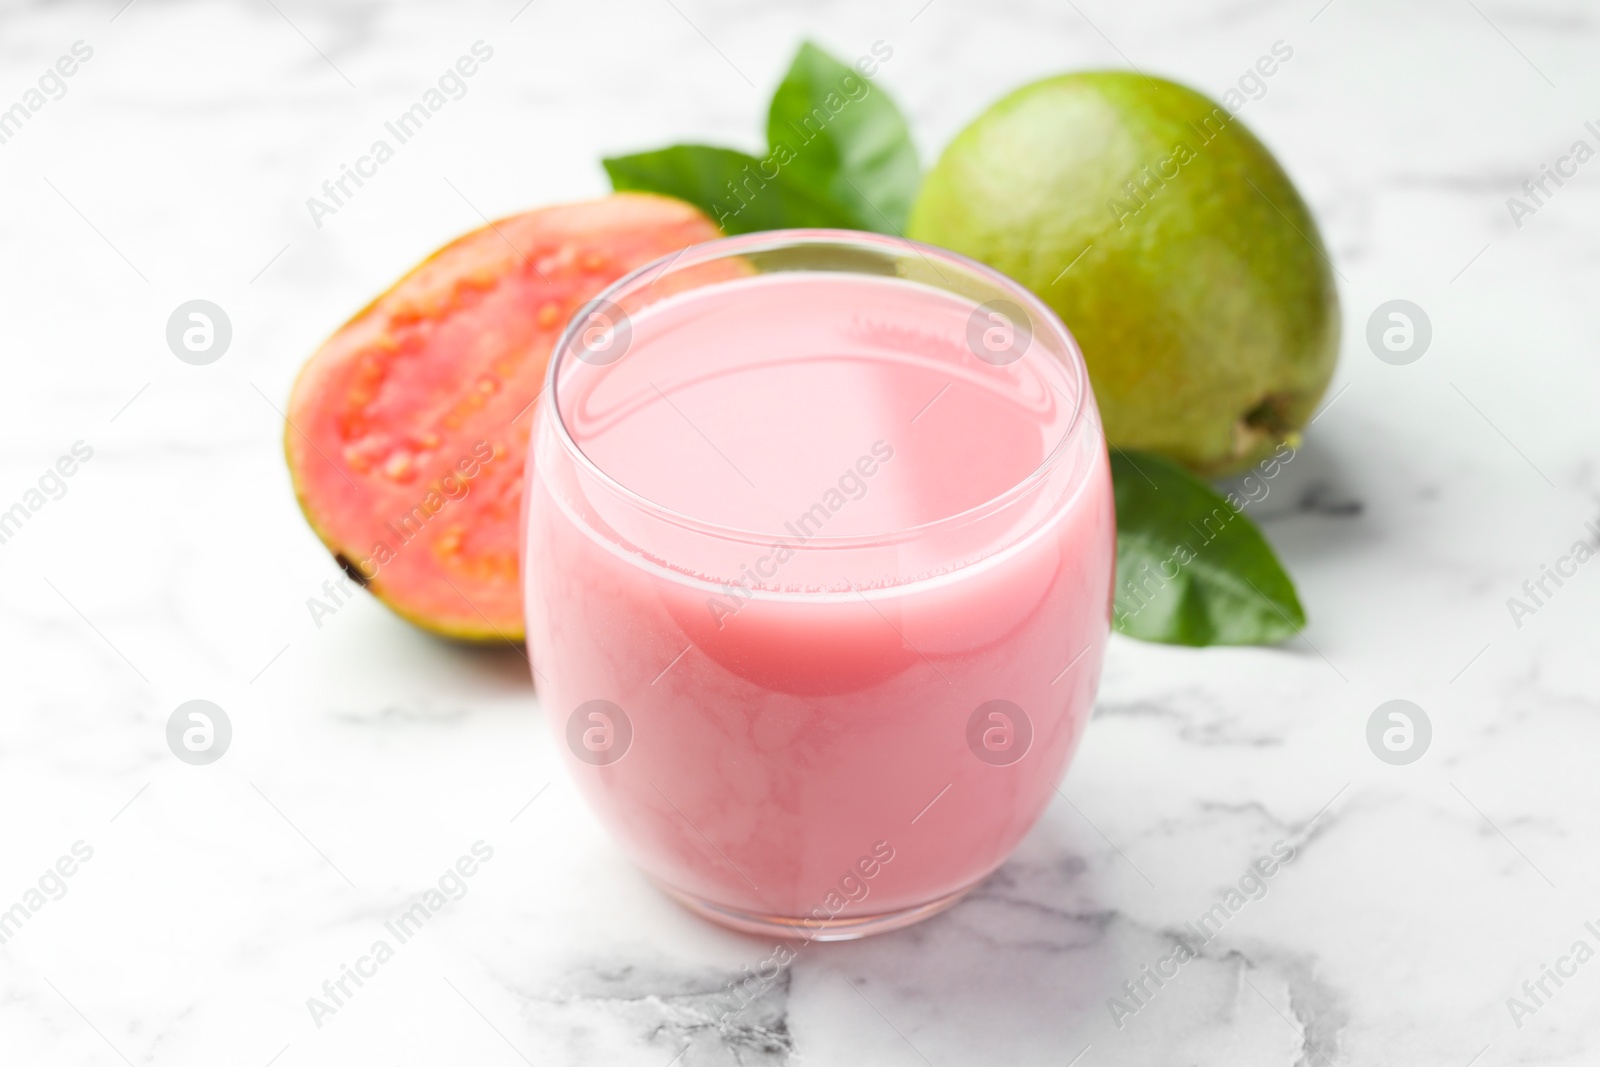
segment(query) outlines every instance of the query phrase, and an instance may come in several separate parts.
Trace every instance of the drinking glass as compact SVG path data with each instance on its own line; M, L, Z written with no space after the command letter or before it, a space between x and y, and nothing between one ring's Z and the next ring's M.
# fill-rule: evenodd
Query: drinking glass
M690 248L622 278L573 317L553 354L530 448L524 508L527 634L539 695L573 779L626 853L663 890L699 914L734 928L789 938L842 939L901 927L950 906L1001 864L1048 805L1086 726L1108 634L1116 531L1105 442L1081 354L1062 322L1028 290L987 267L944 250L860 231L790 230L731 237Z

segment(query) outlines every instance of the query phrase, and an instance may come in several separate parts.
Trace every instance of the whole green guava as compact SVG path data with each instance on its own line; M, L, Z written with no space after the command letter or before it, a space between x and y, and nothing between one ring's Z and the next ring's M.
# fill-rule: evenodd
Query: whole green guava
M1169 81L1128 72L1082 72L1037 81L1000 100L957 136L927 177L910 214L909 237L969 255L1024 283L1060 315L1083 349L1108 438L1116 446L1159 452L1206 476L1228 475L1257 461L1306 424L1331 378L1338 352L1340 320L1332 269L1310 211L1272 155L1229 111L1198 93Z

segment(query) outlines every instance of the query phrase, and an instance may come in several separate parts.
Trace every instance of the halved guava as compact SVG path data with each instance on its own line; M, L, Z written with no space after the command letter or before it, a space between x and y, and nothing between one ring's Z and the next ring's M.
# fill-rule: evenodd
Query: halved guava
M429 257L329 338L303 367L290 398L285 436L286 454L297 497L314 530L350 576L398 614L422 627L453 638L488 642L521 640L524 632L518 538L524 461L533 413L553 345L572 314L620 275L666 254L720 235L714 224L696 209L672 198L620 193L597 201L550 207L507 218L455 240Z

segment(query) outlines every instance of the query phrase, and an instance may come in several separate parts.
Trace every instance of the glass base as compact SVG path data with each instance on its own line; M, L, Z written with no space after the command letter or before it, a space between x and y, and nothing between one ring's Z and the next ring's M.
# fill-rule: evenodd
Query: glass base
M931 917L953 906L976 886L968 886L930 902L893 912L826 919L772 915L747 912L703 900L655 881L662 891L694 913L719 925L747 933L792 941L847 941L901 929Z

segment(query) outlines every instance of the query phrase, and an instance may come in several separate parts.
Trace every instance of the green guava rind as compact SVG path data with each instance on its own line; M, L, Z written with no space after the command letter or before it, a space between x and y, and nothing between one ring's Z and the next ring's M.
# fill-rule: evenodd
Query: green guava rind
M1261 459L1308 422L1332 375L1339 346L1339 305L1330 262L1310 211L1279 164L1240 120L1203 95L1169 81L1126 72L1082 72L1032 83L996 103L956 137L924 181L909 222L908 236L971 256L1019 280L1058 313L1082 347L1110 444L1161 453L1208 477L1233 473Z

